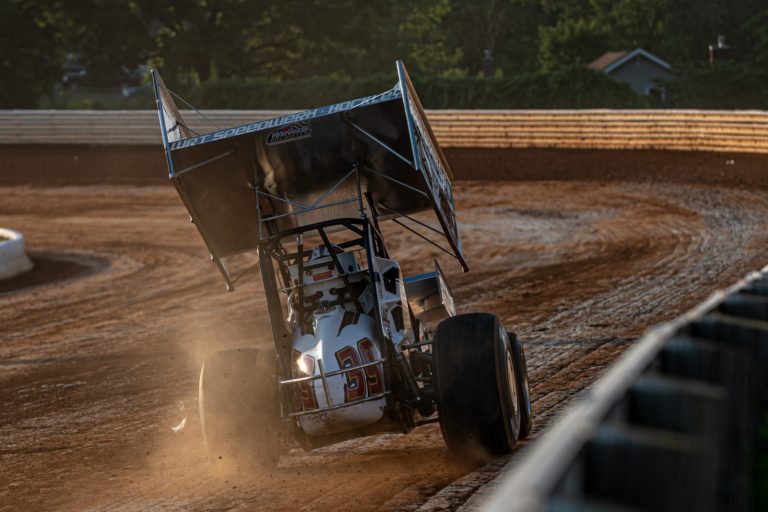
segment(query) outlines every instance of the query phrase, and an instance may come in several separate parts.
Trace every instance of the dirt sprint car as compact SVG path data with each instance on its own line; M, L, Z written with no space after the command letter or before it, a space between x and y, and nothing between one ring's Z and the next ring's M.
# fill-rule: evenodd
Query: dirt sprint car
M356 437L386 432L406 433L419 425L438 421L447 447L461 457L476 460L507 452L531 431L531 414L524 349L516 336L506 330L497 316L486 313L456 314L453 295L436 260L432 272L408 276L388 251L380 226L389 220L455 258L465 271L451 187L451 173L402 62L397 61L398 84L384 93L204 134L194 133L186 124L156 69L152 74L169 176L230 290L244 277L260 269L275 349L243 348L216 352L206 358L200 375L199 404L205 444L212 462L233 467L272 466L297 441L306 451ZM434 213L438 226L413 216L422 211ZM235 270L235 259L251 255L242 272Z

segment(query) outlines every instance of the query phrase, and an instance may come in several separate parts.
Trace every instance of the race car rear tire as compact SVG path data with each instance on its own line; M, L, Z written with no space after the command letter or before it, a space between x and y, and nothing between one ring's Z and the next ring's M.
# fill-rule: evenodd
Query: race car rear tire
M513 350L515 369L515 375L518 387L518 397L520 405L520 412L521 418L518 439L527 439L532 429L532 413L529 389L527 366L524 349L520 340L515 333L509 333L510 343Z
M199 387L199 402L201 423L206 450L211 461L217 469L225 473L241 473L254 470L274 468L277 464L284 445L277 384L274 377L275 359L273 351L250 348L242 348L216 352L206 359L201 371Z
M449 449L458 456L475 462L487 459L489 455L498 455L510 452L518 437L520 428L520 412L513 352L510 339L496 315L484 313L472 313L448 318L438 325L433 341L434 361L433 371L436 389L438 414L443 437Z

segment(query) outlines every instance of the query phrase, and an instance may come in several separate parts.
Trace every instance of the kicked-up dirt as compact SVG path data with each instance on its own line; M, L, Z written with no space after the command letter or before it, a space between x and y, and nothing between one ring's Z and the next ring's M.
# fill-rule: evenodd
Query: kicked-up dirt
M276 470L239 479L214 475L204 455L197 411L197 377L205 355L220 348L263 345L271 342L264 298L258 279L229 294L171 185L105 184L96 180L76 186L42 186L33 179L5 175L0 181L0 225L23 231L37 268L29 274L0 284L0 510L414 510L447 485L473 470L449 457L436 424L423 426L407 435L378 435L305 453L297 449L284 457ZM455 192L463 245L472 272L463 274L455 263L441 256L461 312L493 311L522 336L527 354L534 413L532 443L560 412L651 324L674 318L718 288L767 263L763 252L768 236L768 188L759 168L749 170L751 187L720 172L717 182L700 183L701 165L693 173L683 164L671 180L659 171L640 178L630 170L603 180L597 170L575 176L555 173L544 158L539 181L531 170L522 180L456 181ZM412 235L392 225L386 227L390 252L399 259L406 274L428 270L436 253ZM515 178L515 174L491 173L480 178ZM500 157L513 160L514 150Z

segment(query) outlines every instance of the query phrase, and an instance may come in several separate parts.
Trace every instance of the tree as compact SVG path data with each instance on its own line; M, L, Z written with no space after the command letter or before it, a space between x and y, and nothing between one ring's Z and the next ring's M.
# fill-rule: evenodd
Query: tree
M41 96L50 92L53 84L61 78L61 65L63 53L58 46L54 20L49 11L39 9L35 2L20 0L5 0L0 3L0 78L0 108L36 108Z
M510 32L509 21L514 2L507 0L480 0L476 2L454 2L451 14L451 38L459 44L465 57L462 61L463 65L473 75L480 71L480 62L485 50L490 50L492 54L495 54L506 34Z
M669 0L603 0L595 3L595 18L598 24L606 26L609 34L608 41L611 46L610 50L632 50L639 47L654 53L661 53L666 50L662 41L669 35L665 32L669 9ZM664 57L670 58L671 54Z
M764 0L495 0L379 0L372 2L358 0L127 0L0 0L0 100L4 106L33 105L61 79L64 56L72 53L87 70L91 85L118 87L132 71L147 63L160 67L169 86L182 89L222 79L240 81L248 79L283 80L320 76L343 80L394 77L393 60L403 58L414 76L477 76L484 49L491 49L497 66L507 76L538 70L551 71L569 66L586 64L606 51L643 48L670 62L682 74L707 65L707 48L720 33L727 36L734 60L755 73L768 68L768 11Z
M56 18L60 43L67 53L76 54L79 63L87 69L88 74L87 81L88 85L105 86L117 86L124 82L139 65L146 63L152 43L147 24L142 18L140 8L135 2L127 0L80 0L76 2L48 2ZM45 5L46 0L38 0L41 5Z
M437 75L456 69L462 57L462 52L453 42L444 28L447 17L451 14L452 6L450 0L411 1L406 9L402 9L402 21L399 27L399 46L411 70L418 73Z
M348 78L363 78L377 75L394 73L394 61L398 56L399 2L395 0L379 0L375 2L362 2L358 0L313 0L306 2L296 15L296 19L302 30L299 54L293 66L293 76L301 77L314 76L338 76Z
M539 31L540 38L539 59L542 71L548 72L562 66L574 64L585 64L598 57L610 47L609 33L605 26L601 24L594 18L559 19L556 25L548 27L541 27Z
M300 31L286 15L296 8L298 1L290 0L274 4L264 1L247 2L242 0L198 0L181 6L179 2L172 0L139 0L143 19L150 24L156 41L150 55L152 64L163 70L171 85L200 83L217 77L279 75L284 74L286 61L296 52Z
M744 31L746 35L743 41L745 46L749 49L746 53L748 57L748 61L753 64L755 68L759 69L763 75L768 74L768 7L760 12L746 23Z
M543 10L552 20L549 24L540 27L539 55L541 68L546 71L565 65L577 63L588 63L607 51L631 50L641 47L649 51L663 53L666 23L669 0L589 0L588 2L568 1L562 3L549 0L542 0Z

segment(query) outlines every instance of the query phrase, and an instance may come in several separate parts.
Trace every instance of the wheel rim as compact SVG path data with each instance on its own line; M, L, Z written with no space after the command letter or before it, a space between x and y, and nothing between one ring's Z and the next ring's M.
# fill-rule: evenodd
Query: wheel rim
M527 412L530 418L532 410L529 393L529 387L527 371L527 364L524 352L521 345L520 349L521 357L521 367L523 370L523 387L522 392L524 396Z
M507 339L506 333L504 333L506 358L507 370L507 382L510 394L513 415L510 419L510 424L513 425L515 420L520 414L519 407L519 402L516 382L514 368L514 362L513 355L510 349L509 342L505 339Z
M518 413L519 406L518 400L517 387L515 382L514 371L514 363L512 357L508 352L507 358L507 362L508 382L512 404L513 409L516 417Z

